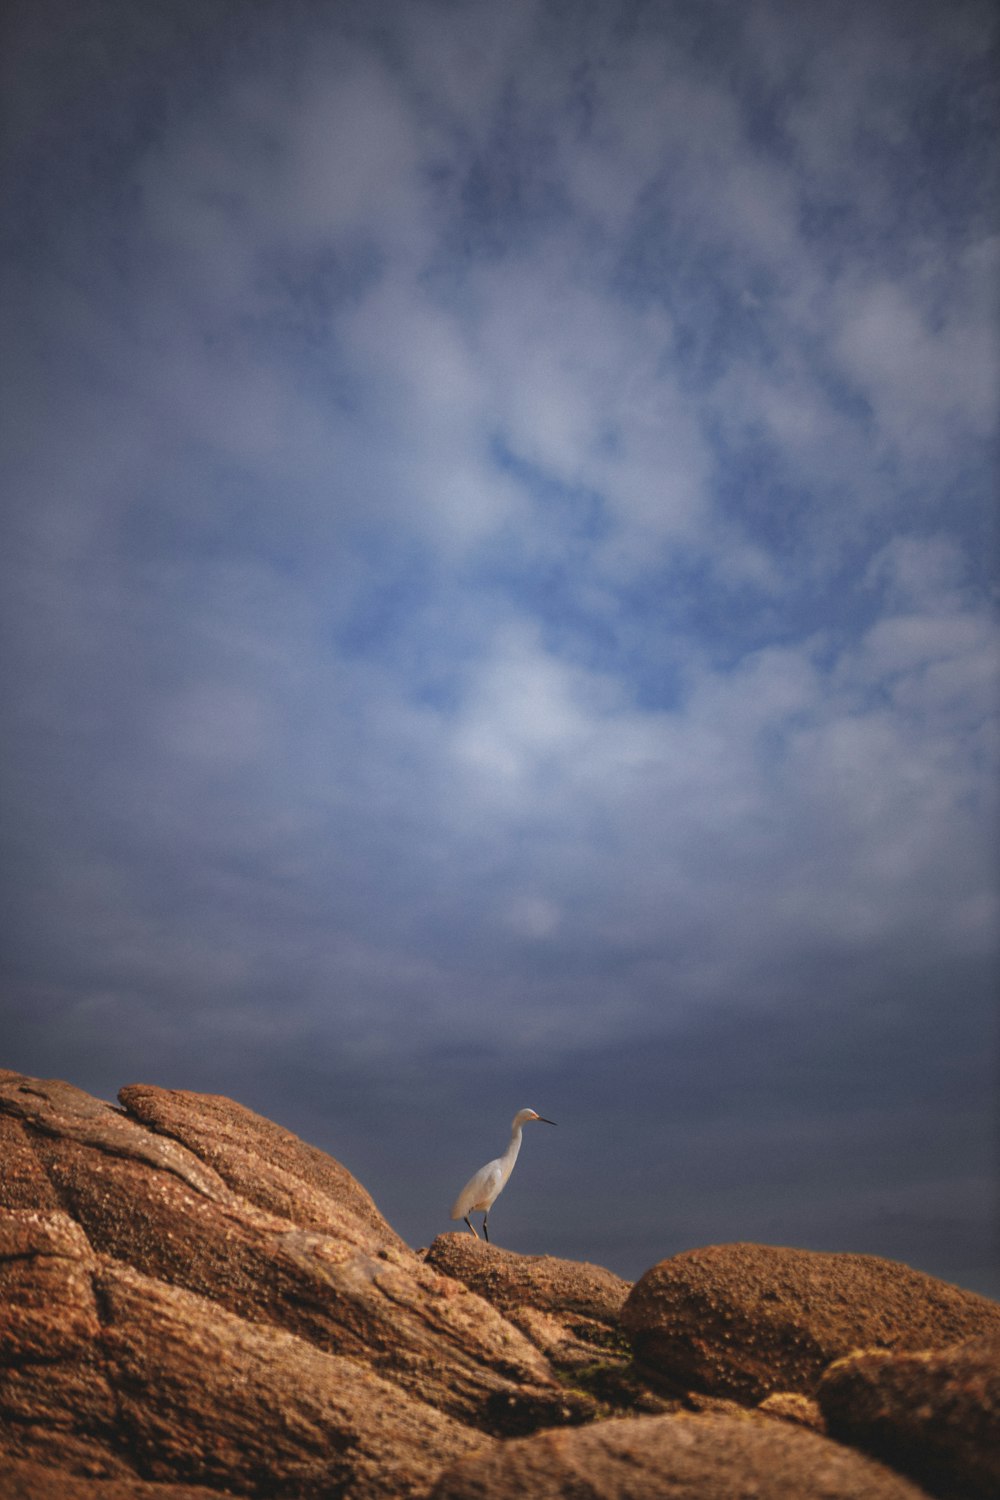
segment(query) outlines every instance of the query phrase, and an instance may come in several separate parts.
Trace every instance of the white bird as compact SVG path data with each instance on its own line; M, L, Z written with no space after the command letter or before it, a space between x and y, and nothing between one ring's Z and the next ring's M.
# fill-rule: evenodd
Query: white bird
M451 1211L452 1220L463 1219L478 1239L478 1234L469 1217L472 1211L484 1211L484 1237L489 1242L488 1225L489 1211L510 1177L521 1145L523 1124L536 1121L553 1125L557 1123L540 1116L532 1109L526 1108L519 1111L513 1119L511 1138L504 1153L478 1170L459 1194Z

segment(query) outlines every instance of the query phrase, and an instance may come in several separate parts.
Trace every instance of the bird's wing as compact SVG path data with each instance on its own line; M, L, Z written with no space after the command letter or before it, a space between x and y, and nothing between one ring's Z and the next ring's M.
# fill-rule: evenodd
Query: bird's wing
M488 1208L503 1186L502 1163L497 1159L480 1168L465 1186L453 1205L450 1216L454 1220L461 1219L473 1210Z

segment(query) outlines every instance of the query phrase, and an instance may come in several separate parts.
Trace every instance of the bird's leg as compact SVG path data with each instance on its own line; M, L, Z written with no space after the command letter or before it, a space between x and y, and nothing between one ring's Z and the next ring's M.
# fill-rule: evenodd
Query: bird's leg
M489 1242L488 1225L488 1211L487 1211L484 1218L484 1235L487 1242Z
M468 1215L465 1216L465 1221L471 1231L477 1239L479 1238L478 1234Z

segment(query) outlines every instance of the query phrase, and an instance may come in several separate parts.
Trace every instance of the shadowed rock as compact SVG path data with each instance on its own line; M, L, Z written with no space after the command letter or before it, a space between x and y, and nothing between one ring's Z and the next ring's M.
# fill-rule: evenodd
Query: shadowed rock
M667 1389L693 1388L755 1404L777 1390L813 1393L826 1365L855 1349L880 1346L900 1350L942 1347L962 1339L1000 1330L1000 1305L899 1264L866 1255L823 1253L737 1243L687 1252L659 1263L636 1283L622 1311L622 1322L631 1339L637 1360Z
M219 1500L219 1492L201 1486L149 1483L131 1477L127 1479L102 1479L75 1475L37 1463L7 1458L0 1452L0 1492L6 1500Z
M614 1419L578 1429L542 1433L500 1445L489 1453L463 1459L446 1470L432 1492L432 1500L601 1500L787 1500L925 1500L924 1491L874 1461L791 1424L747 1417L665 1416Z
M829 1368L819 1385L818 1398L832 1436L883 1458L947 1500L993 1500L1000 1495L1000 1336L994 1335L936 1351L899 1354L882 1351L863 1351L840 1360Z

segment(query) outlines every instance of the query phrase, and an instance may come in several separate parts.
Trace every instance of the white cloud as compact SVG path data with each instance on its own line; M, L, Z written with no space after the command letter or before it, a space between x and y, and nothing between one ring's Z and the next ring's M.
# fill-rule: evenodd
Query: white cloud
M605 561L615 570L623 559L632 566L665 540L690 533L702 523L707 509L709 456L694 408L678 387L672 366L672 328L661 312L638 316L594 287L581 284L561 256L545 256L485 273L479 280L484 311L477 333L477 352L491 379L491 401L500 429L515 455L569 490L582 488L600 496L616 529L606 545Z
M936 308L915 284L885 279L841 291L834 348L845 370L868 397L881 430L912 464L938 454L958 436L985 438L995 431L1000 403L1000 351L997 346L994 297L985 295L984 276L989 273L992 288L1000 268L995 242L974 246L954 266L954 289L942 309Z
M955 539L941 533L930 536L896 535L869 560L865 581L869 586L882 585L885 590L887 604L896 610L915 604L926 610L958 607L961 602L959 587L965 577L966 561Z
M516 625L500 633L490 657L482 663L453 730L452 755L474 773L479 797L499 796L506 803L512 796L522 809L551 770L559 780L578 757L584 754L593 729L589 707L580 701L580 685L588 686L585 677L547 654L524 628Z

